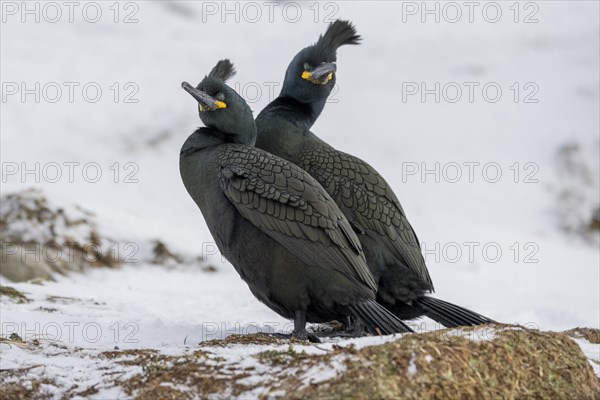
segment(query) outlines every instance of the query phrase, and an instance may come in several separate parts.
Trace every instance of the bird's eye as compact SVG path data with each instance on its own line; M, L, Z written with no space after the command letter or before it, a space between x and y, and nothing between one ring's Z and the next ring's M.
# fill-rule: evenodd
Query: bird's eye
M225 97L224 93L220 92L215 96L217 100L222 101L226 100L225 99Z
M307 63L304 63L303 67L305 71L310 71L312 68L311 64Z

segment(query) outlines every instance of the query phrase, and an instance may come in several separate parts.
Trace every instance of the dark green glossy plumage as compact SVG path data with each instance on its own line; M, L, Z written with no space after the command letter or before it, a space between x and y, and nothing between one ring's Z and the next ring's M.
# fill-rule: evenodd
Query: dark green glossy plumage
M463 317L457 316L459 306L443 318L436 314L436 306L441 313L448 303L439 301L421 305L426 293L433 291L433 284L420 249L419 241L394 192L377 171L363 160L335 149L316 136L310 129L320 114L337 78L324 85L311 83L302 77L306 61L313 65L337 62L336 51L341 44L358 44L359 38L354 27L348 21L334 21L316 44L300 51L294 58L287 69L281 94L262 111L256 119L258 134L256 146L296 164L311 174L326 190L344 213L360 239L370 268L378 287L377 300L401 318L410 319L426 313L433 318L448 325L478 324L491 321L476 313L460 308ZM350 41L343 40L350 37L354 39Z
M258 228L267 233L308 264L319 265L339 272L348 278L365 285L372 290L376 290L375 282L367 266L360 243L344 215L320 184L305 171L286 161L253 147L231 144L220 148L216 156L220 182L223 192L239 213Z
M184 88L213 110L200 112L200 117L208 127L197 129L185 142L180 153L180 172L186 189L201 211L215 241L222 254L229 260L257 298L282 316L295 319L295 332L303 332L306 321L323 322L354 315L362 320L372 333L379 329L384 333L403 332L411 330L375 302L375 282L366 262L360 243L348 221L335 202L316 180L298 166L252 146L257 133L249 106L216 75L212 73L195 89L185 82ZM222 97L228 107L216 109L216 96ZM224 75L224 66L212 70Z

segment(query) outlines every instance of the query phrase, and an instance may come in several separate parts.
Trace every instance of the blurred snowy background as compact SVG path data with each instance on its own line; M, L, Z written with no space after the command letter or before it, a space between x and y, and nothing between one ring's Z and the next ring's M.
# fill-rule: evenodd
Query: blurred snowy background
M255 300L237 274L215 251L202 217L183 187L177 170L180 145L200 123L194 101L180 87L180 81L198 82L220 58L231 58L239 72L230 83L248 100L255 114L278 94L288 61L302 48L314 42L333 18L350 19L363 37L362 45L342 47L338 53L338 87L312 131L334 146L369 161L392 185L421 241L438 296L502 321L553 330L600 326L599 217L599 3L594 1L482 2L471 8L460 3L418 2L361 1L316 3L162 2L154 1L78 3L71 9L61 3L2 2L1 51L1 130L2 196L36 187L53 206L68 213L80 208L91 212L101 235L139 244L135 260L118 269L103 269L54 277L55 281L39 285L11 282L5 275L0 281L25 293L38 303L2 302L2 333L27 334L38 323L57 322L66 336L65 322L96 323L102 328L101 339L93 343L75 333L74 346L113 348L115 329L123 334L134 332L135 343L118 340L118 347L174 347L240 330L249 323L281 328L285 321ZM160 262L145 262L144 244L158 240L175 254L206 258L206 262L175 263L166 269ZM5 354L2 368L19 357Z

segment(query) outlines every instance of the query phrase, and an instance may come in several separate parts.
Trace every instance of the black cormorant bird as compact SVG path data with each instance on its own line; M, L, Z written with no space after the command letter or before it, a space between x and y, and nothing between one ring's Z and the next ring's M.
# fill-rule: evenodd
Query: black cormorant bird
M296 164L309 173L325 188L346 216L361 241L368 264L378 285L377 300L401 319L411 319L425 315L448 327L488 323L493 321L479 314L455 305L426 295L434 290L432 281L420 250L420 244L395 194L378 172L363 160L337 150L316 136L310 129L322 111L336 81L336 53L339 46L359 44L360 38L352 24L347 21L338 20L333 22L315 44L301 50L288 65L280 95L259 114L256 120L258 135L256 146Z
M324 322L351 316L361 321L371 333L387 334L412 331L409 327L375 301L375 282L367 265L358 239L345 216L320 184L305 171L285 160L254 147L256 130L252 112L244 100L224 82L234 74L233 65L227 60L221 60L196 88L183 81L182 86L198 103L199 115L205 126L190 135L180 151L180 172L186 189L199 208L221 253L229 260L257 298L283 317L294 320L293 336L303 339L319 340L305 330L306 322Z

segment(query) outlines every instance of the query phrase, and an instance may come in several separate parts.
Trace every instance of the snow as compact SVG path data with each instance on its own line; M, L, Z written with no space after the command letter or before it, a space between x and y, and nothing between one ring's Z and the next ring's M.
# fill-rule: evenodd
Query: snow
M407 376L410 377L415 376L418 370L415 360L416 362L416 355L413 353L408 365L407 370Z
M121 349L134 348L177 348L207 340L221 338L226 334L257 332L256 326L268 325L283 330L290 323L276 315L270 315L264 312L264 306L254 300L234 271L207 273L197 269L183 267L169 270L158 266L147 265L143 266L126 266L119 270L101 269L91 271L85 274L74 274L44 285L10 284L16 289L24 292L33 302L24 304L2 303L2 315L4 332L10 334L9 328L16 328L16 332L24 339L31 340L33 336L45 333L51 338L70 343L75 346L109 350L117 346ZM39 307L54 308L56 312L39 311ZM222 290L223 286L235 291L235 295ZM243 310L244 315L240 318L233 310ZM198 297L200 281L203 287ZM56 301L52 296L61 296Z
M91 350L77 350L69 345L62 348L53 347L51 342L42 341L42 348L30 351L25 351L13 345L9 346L5 343L0 344L0 349L2 357L0 364L1 369L31 368L24 377L4 378L5 382L17 381L26 383L31 379L42 377L47 377L54 380L53 384L47 384L44 391L53 394L55 398L60 398L63 392L77 384L85 388L95 386L99 391L96 398L103 399L117 399L126 397L120 388L114 385L114 379L118 378L125 379L142 372L138 366L120 366L115 369L115 364L110 361L98 358L98 352Z
M600 344L596 343L592 343L587 340L583 338L572 338L579 346L587 358L595 373L600 378Z
M290 331L289 322L267 313L243 288L242 282L234 280L231 272L208 273L188 267L167 269L153 265L123 267L119 270L109 269L97 269L84 274L76 273L39 286L26 283L10 283L13 287L24 292L32 302L21 304L2 298L2 326L4 337L14 332L27 341L40 340L40 347L0 343L0 369L16 369L33 367L26 374L27 379L43 376L55 378L55 385L49 385L48 391L60 398L61 390L77 384L84 388L95 386L99 391L93 398L127 398L113 386L115 375L108 373L116 370L121 380L142 372L141 368L134 366L115 365L114 361L97 357L101 352L116 349L156 349L167 355L184 355L196 350L206 350L223 359L220 365L229 365L233 374L251 367L255 369L252 376L238 381L240 385L258 386L247 393L249 397L262 395L268 382L276 382L282 374L296 375L295 369L274 371L272 366L260 362L253 356L266 350L312 354L326 354L332 352L335 346L361 348L378 345L396 340L404 335L377 336L349 339L331 338L318 345L259 345L235 344L222 347L202 346L202 341L218 338L234 333L248 333L247 326L260 326L263 332ZM344 355L335 355L327 364L311 366L299 376L304 385L315 384L334 378L345 370ZM470 330L456 329L444 331L444 335L464 337L473 340L493 340L497 335L496 329L480 329ZM589 344L584 339L575 339L598 374L598 345ZM203 282L203 294L216 305L220 304L222 321L214 322L215 309L206 307L204 298L196 297L198 282ZM239 295L234 296L220 289L226 281ZM417 372L414 361L407 366L407 373L411 376ZM138 271L143 267L143 277ZM54 308L53 312L41 311ZM431 356L425 358L429 363Z
M395 190L422 243L438 297L475 310L498 321L545 330L563 330L577 326L600 327L600 257L596 236L591 239L561 229L561 214L566 209L559 193L569 189L580 197L569 216L577 222L599 204L599 2L536 2L538 23L514 23L509 2L503 4L503 18L498 24L487 23L477 11L471 24L463 17L457 24L402 14L403 2L338 2L326 10L322 2L317 24L307 4L298 23L287 22L277 7L272 24L265 9L258 23L203 13L206 2L136 2L138 23L114 23L111 2L102 3L103 15L99 23L87 23L77 11L71 24L64 9L62 21L52 23L3 14L0 80L32 88L55 82L64 90L57 103L46 102L52 90L37 103L32 95L9 95L3 86L1 129L2 194L37 187L53 202L71 210L78 205L96 214L100 232L111 238L135 238L142 243L158 238L177 252L204 255L218 270L211 274L192 267L163 268L140 263L117 270L96 270L41 285L0 281L27 294L34 302L21 304L3 301L0 319L3 336L16 328L21 336L46 335L39 353L0 344L2 369L38 365L27 374L56 376L69 384L79 380L89 386L104 379L94 372L106 362L93 357L97 352L115 348L155 348L169 354L181 354L203 340L260 330L288 331L291 325L255 300L230 265L218 254L198 209L184 190L178 171L178 152L187 135L200 125L194 103L180 88L181 80L199 81L220 58L231 57L239 73L230 83L248 97L255 114L272 99L268 89L281 80L290 58L324 31L326 14L353 20L364 39L362 45L342 47L338 54L338 88L313 130L326 141L373 164ZM407 87L425 82L428 89L454 82L463 89L463 98L456 103L415 95L402 100ZM592 176L587 180L565 174L556 154L562 146L573 142L582 148L578 161ZM498 83L504 94L498 103L486 102L478 88L472 104L467 98L465 82ZM80 89L87 83L98 83L103 95L96 104L85 100ZM389 337L339 341L344 344L371 345L394 339ZM530 81L538 86L537 103L523 103ZM494 162L503 174L497 183L490 182L493 167L483 176L483 167ZM257 348L222 350L239 361ZM107 386L95 397L116 398L124 395ZM510 86L519 82L520 101L515 104ZM70 102L65 82L79 83ZM436 325L425 319L419 327L429 331ZM454 184L451 178L457 164L462 175ZM48 295L77 299L49 302ZM136 103L123 102L136 89ZM115 102L113 85L117 81L120 98ZM61 174L55 183L52 178L57 165ZM132 9L120 9L121 21ZM59 350L48 343L59 343L68 349ZM466 163L474 166L473 183ZM439 168L438 180L428 170ZM56 308L55 312L43 312L39 307ZM74 348L82 348L77 355L68 355ZM521 9L521 21L530 10ZM329 349L333 341L318 346Z
M345 371L345 366L343 362L343 358L339 357L334 362L328 365L318 365L303 374L302 378L304 385L315 384L333 379Z

